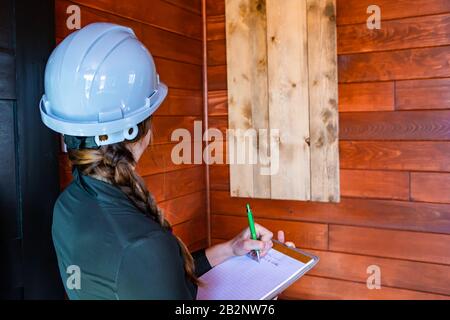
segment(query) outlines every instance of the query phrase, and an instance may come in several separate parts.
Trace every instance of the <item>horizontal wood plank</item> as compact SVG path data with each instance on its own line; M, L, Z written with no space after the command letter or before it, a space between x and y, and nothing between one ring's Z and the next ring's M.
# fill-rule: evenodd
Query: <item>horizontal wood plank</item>
M229 166L225 164L221 165L216 164L214 165L209 166L210 171L209 174L210 182L210 186L211 190L219 191L222 190L229 190L230 186L229 181L229 176L230 172L229 170Z
M450 78L444 79L411 80L401 81L396 83L396 110L403 110L428 109L450 109Z
M225 141L226 141L226 136L227 130L229 126L228 121L228 116L224 115L226 116L210 116L208 120L209 129L215 129L219 130L222 134L222 137L218 137L218 140Z
M198 65L194 65L186 63L164 59L155 57L155 63L159 74L162 81L170 87L184 89L197 90L201 90L203 85L202 78L202 67Z
M424 16L411 18L388 21L382 21L382 29L368 29L366 23L353 25L342 26L338 28L338 54L343 54L367 52L404 49L435 46L450 45L450 14L442 14L440 15ZM382 17L385 13L386 12L382 12Z
M80 6L82 19L81 24L82 27L94 22L106 22L120 24L132 28L138 37L154 56L163 58L167 58L179 61L202 65L202 41L194 39L158 28L154 26L148 25L113 14L104 12L99 10L84 6ZM55 20L56 36L59 38L64 38L74 31L67 28L66 21L69 16L66 12L67 8L74 3L66 0L57 0L55 3L55 10L56 22Z
M407 172L384 171L364 170L341 170L341 191L343 196L367 198L378 198L404 200L409 200L409 173Z
M177 225L181 223L185 223L189 221L194 221L199 219L203 219L205 215L205 194L203 191L189 194L178 198L172 199L162 202L158 204L163 211L167 220L173 225ZM203 221L204 224L207 221ZM203 227L200 229L203 230Z
M158 203L163 201L167 199L166 197L165 190L165 177L166 173L160 173L152 175L144 177L143 178L143 179L149 191L153 196Z
M154 115L175 116L185 115L196 116L202 116L203 112L203 101L202 92L200 91L177 89L169 88L169 91L167 97L162 104L157 110Z
M337 23L340 25L346 24L365 23L369 16L367 13L367 8L371 5L376 4L380 7L382 15L382 25L389 20L401 18L444 13L450 12L450 3L446 0L414 0L413 6L410 0L377 0L376 3L372 0L337 0Z
M208 94L208 115L211 116L223 116L228 114L228 95L226 90L220 90L218 91L209 91Z
M203 120L199 117L189 116L154 116L152 119L152 125L153 143L155 144L168 143L172 142L171 138L173 133L176 130L187 130L191 135L191 141L202 141L202 136L196 137L194 134L194 128L195 122L199 122Z
M225 39L217 39L219 40L214 40L208 41L207 46L207 62L208 66L221 65L223 65L227 63L227 56L226 43Z
M341 84L339 86L339 112L373 111L390 111L394 110L395 102L394 96L395 98L394 82L374 82L370 83L363 83Z
M317 265L308 272L308 275L336 280L350 281L355 283L361 283L365 285L368 277L367 268L374 265L380 267L381 273L381 283L382 289L389 289L393 288L450 296L450 278L443 279L442 275L448 273L450 266L411 261L350 254L345 253L308 249L308 252L319 257L320 259ZM293 289L289 289L281 295L288 299L301 299L290 292ZM214 245L226 241L225 239L211 238L211 244ZM294 286L299 285L302 280L299 280ZM356 297L352 299L361 299Z
M341 170L341 192L342 196L353 197L386 199L409 200L409 172L384 171L364 170ZM224 164L222 165L214 165L210 166L210 184L211 190L221 191L222 190L229 190L229 166Z
M411 261L375 257L349 254L336 252L309 250L309 252L320 257L319 263L308 273L312 275L344 280L366 283L368 277L367 268L374 265L379 267L381 272L381 287L391 287L428 292L439 294L450 295L450 277L442 277L446 274L450 274L450 266Z
M137 171L141 176L145 176L164 172L186 168L194 166L194 160L192 156L191 163L185 163L179 164L175 163L172 159L172 149L176 146L175 142L170 144L152 145L148 147L142 156L137 165ZM193 148L193 145L190 147Z
M202 4L201 0L163 0L185 9L196 13L199 14L201 14Z
M218 15L214 16L207 16L206 20L207 22L207 41L224 39L226 38L225 21L225 16L223 15ZM209 46L209 41L208 44Z
M225 0L208 0L210 1L206 1L206 12L207 16L220 15L225 15Z
M341 141L346 140L400 140L404 141L409 140L450 140L450 111L437 110L435 111L411 111L397 112L345 113L340 115L340 130L339 135Z
M364 228L349 226L343 226L329 225L329 249L335 251L376 256L435 263L450 265L450 252L448 249L448 244L450 240L450 235L446 234L435 234L404 231Z
M204 171L204 167L199 165L194 166L194 167L157 174L143 177L147 187L154 195L158 201L163 201L175 198L196 192L205 190Z
M223 65L219 66L209 66L207 71L208 77L208 90L213 90L211 91L220 90L226 90L227 88L227 69L226 65Z
M400 170L423 171L450 171L450 143L447 141L443 142L421 141L340 141L340 158L341 168L350 169Z
M416 201L420 201L442 203L450 203L450 173L422 173L412 172L411 175L411 196L412 200Z
M258 219L257 223L269 229L275 234L279 230L284 230L286 237L287 238L296 243L297 247L319 249L327 249L328 233L328 229L327 225L323 224L310 223L274 220L270 219ZM213 214L211 218L211 234L212 238L230 239L234 237L245 228L248 228L248 221L245 215L245 207L242 207L243 216L233 216L217 215Z
M162 0L152 0L152 6L148 5L148 0L138 0L126 2L119 0L74 0L73 2L77 4L93 8L134 20L173 32L198 39L202 39L202 21L201 16L195 13L191 12Z
M207 238L206 222L206 218L204 215L203 217L199 217L193 220L189 220L189 221L179 224L173 226L173 233L177 236L181 238L185 245L189 247L197 242L201 241Z
M371 290L367 288L366 284L319 277L307 275L305 275L280 295L280 299L336 300L430 300L447 299L449 297L435 294L431 294L395 288L384 287L380 290Z
M417 203L402 201L347 198L342 198L339 204L291 201L252 199L251 203L253 212L256 218L301 221L372 227L403 230L444 233L450 234L450 205L444 204ZM241 216L248 199L240 198L231 198L228 191L211 191L211 213L216 214Z
M450 47L446 46L442 47L426 48L393 51L368 53L344 55L339 56L339 81L344 83L351 82L362 82L377 81L400 80L445 77L450 77L450 65L448 62L450 59Z

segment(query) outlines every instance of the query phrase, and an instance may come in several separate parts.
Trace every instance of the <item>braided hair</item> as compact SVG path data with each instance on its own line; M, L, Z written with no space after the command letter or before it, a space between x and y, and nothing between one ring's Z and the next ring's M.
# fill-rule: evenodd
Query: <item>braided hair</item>
M117 187L124 192L137 209L149 218L157 222L164 230L173 231L170 223L166 220L162 211L158 206L153 196L148 190L143 179L135 172L136 161L128 145L138 142L146 136L151 130L151 117L137 125L139 132L135 139L114 144L102 146L96 149L69 149L68 154L73 167L79 170L81 174L93 177L109 183ZM184 262L184 269L187 276L194 284L201 284L195 274L194 260L188 249L179 237L175 236L180 246Z

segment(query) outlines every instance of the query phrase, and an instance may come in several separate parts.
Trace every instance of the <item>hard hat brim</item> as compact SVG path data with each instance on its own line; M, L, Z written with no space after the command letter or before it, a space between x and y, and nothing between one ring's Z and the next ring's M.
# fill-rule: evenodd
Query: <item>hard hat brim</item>
M164 83L160 82L155 91L149 98L151 102L149 106L145 105L132 114L128 114L125 118L107 122L91 121L93 122L71 122L58 117L47 110L44 102L45 94L41 100L40 107L41 118L44 124L51 129L62 134L85 137L92 136L106 135L119 132L132 127L150 117L159 107L167 96L168 88Z

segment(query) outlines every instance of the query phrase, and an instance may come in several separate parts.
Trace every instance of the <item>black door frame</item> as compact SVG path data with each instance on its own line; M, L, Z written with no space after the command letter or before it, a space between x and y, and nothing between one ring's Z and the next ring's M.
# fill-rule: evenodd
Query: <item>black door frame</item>
M46 62L55 44L55 35L54 0L27 1L15 0L0 0L1 4L11 5L13 12L12 31L13 53L15 57L15 99L14 103L15 155L15 169L16 205L16 218L16 245L11 250L20 251L10 253L8 270L12 273L4 275L1 278L14 276L13 287L6 298L39 299L57 299L64 298L64 292L59 273L51 237L51 228L53 207L59 193L58 160L58 136L43 125L39 114L39 102L44 90L44 74Z

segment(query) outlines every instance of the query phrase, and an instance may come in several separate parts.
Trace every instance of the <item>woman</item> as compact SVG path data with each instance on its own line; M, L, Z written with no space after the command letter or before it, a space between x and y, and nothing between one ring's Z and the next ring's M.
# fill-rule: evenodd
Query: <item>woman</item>
M263 257L272 246L272 232L257 224L260 240L251 240L248 227L231 240L191 254L181 240L172 233L171 227L134 168L151 141L151 116L167 96L167 88L158 78L152 56L137 39L131 29L111 24L97 23L88 26L70 35L53 52L47 65L45 79L45 94L42 99L40 107L43 122L52 129L63 134L73 168L73 181L60 196L55 204L52 233L60 271L69 299L195 299L200 276L211 268L233 256L245 254L254 249L260 249ZM77 286L76 275L73 271L78 271L81 281Z

